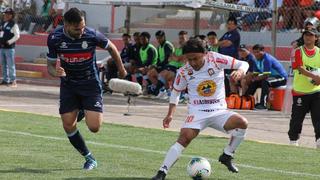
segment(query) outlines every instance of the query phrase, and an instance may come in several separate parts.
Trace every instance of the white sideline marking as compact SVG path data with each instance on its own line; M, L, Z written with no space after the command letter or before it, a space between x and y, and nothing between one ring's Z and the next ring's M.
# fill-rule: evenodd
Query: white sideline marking
M296 175L300 176L315 177L320 177L320 174L315 174L298 172L273 169L262 167L253 166L245 164L235 164L241 167L264 171L277 173L282 174ZM96 145L108 147L113 148L125 149L140 152L144 152L160 154L166 154L166 151L159 151L142 148L138 147L126 146L122 145L110 144L96 142L90 141L86 141L86 143ZM0 128L0 132L10 133L11 134L22 135L47 139L63 141L67 141L67 138L56 137L52 136L46 136L34 134L27 132L16 131L12 131L1 129ZM195 156L189 155L181 155L181 157L186 157L190 158ZM217 160L212 160L214 159L206 158L209 160L213 162L217 162Z
M29 103L31 104L0 104L0 108L1 106L6 107L59 107L59 105L57 104L35 104ZM166 108L170 107L166 104L163 105L132 105L132 107L151 108ZM129 106L127 105L113 105L105 104L102 106L107 107L114 107L126 108ZM186 107L182 106L181 107L185 108ZM177 106L178 107L180 108L180 106Z

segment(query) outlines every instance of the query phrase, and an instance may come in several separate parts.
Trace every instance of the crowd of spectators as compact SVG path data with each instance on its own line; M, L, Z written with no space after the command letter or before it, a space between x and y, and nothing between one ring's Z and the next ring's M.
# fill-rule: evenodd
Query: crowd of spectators
M42 4L39 11L37 8L37 2L34 0L14 0L14 9L16 13L15 19L18 24L20 28L21 34L27 34L46 33L50 32L58 26L63 24L63 15L66 6L64 0L42 0ZM3 12L5 8L9 7L8 1L4 0L0 0L0 12Z
M277 21L277 27L279 31L284 32L301 32L306 21L310 21L319 24L320 16L320 0L277 0L277 6L276 6L278 14ZM223 16L232 16L236 18L239 22L239 27L244 31L266 31L271 30L272 12L274 8L273 0L226 0L223 2L252 7L261 8L268 10L264 12L254 12L250 13L246 12L238 12L232 11L228 13L225 13L226 11L213 12L212 16L208 24L218 23L222 23L217 21L217 19L228 19L226 18L220 18Z

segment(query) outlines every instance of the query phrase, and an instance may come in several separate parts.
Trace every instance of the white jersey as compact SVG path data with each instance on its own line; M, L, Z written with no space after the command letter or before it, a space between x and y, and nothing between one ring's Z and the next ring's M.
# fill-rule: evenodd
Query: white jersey
M223 55L215 52L208 52L205 58L205 64L200 70L196 71L191 67L188 63L182 67L178 70L177 75L173 87L177 91L182 91L187 88L188 90L188 95L189 99L188 106L189 115L202 114L201 116L203 117L212 115L215 111L219 110L223 110L227 109L227 105L225 99L224 71L224 69L235 69L242 68L246 72L248 68L248 64L245 65L246 62L241 61L237 60L232 57Z

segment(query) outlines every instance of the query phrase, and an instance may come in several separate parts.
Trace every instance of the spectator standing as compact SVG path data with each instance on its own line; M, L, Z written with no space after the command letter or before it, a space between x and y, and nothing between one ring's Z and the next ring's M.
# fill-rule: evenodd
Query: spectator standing
M238 58L238 50L240 43L240 35L237 29L237 21L234 17L230 17L227 21L227 28L228 32L225 33L219 40L218 45L219 47L218 52L224 55L226 55L230 56L234 58ZM228 69L226 69L225 72L225 86L226 96L229 96L230 92L229 81L228 77L230 76L232 70Z
M18 25L16 24L14 20L15 14L14 10L11 8L6 8L4 11L4 20L1 24L0 29L0 57L2 66L2 70L3 80L1 83L3 85L8 85L12 87L17 87L16 78L15 59L15 42L20 38L20 34Z
M309 112L311 113L311 117L314 128L316 144L316 148L320 148L320 113L319 109L320 103L320 78L319 74L320 66L320 49L314 45L316 40L317 40L318 32L314 29L303 31L304 45L296 49L295 53L295 57L292 66L294 70L293 91L293 99L292 110L288 133L291 145L295 145L298 146L298 141L300 137L301 132L305 115Z

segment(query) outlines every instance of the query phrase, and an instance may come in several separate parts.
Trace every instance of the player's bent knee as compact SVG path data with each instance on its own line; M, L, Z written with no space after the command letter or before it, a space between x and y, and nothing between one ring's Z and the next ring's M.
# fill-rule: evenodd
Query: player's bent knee
M186 129L187 130L182 130L180 133L180 135L177 142L181 144L182 146L187 147L194 138L198 135L199 131L200 130L196 130Z
M242 116L239 116L239 118L237 122L237 128L246 129L247 129L248 125L248 123L247 119Z
M238 128L241 129L247 129L248 125L248 122L246 118L238 114L234 114L236 115L232 115L225 124L224 127L225 130L228 131Z
M100 125L98 126L94 126L88 127L91 132L93 133L97 133L99 131L100 127Z
M185 137L179 137L179 139L177 141L178 143L185 147L187 147L190 143L192 140L193 139L189 139Z
M69 133L73 132L76 128L76 124L67 123L63 123L63 127L65 131L65 132Z

